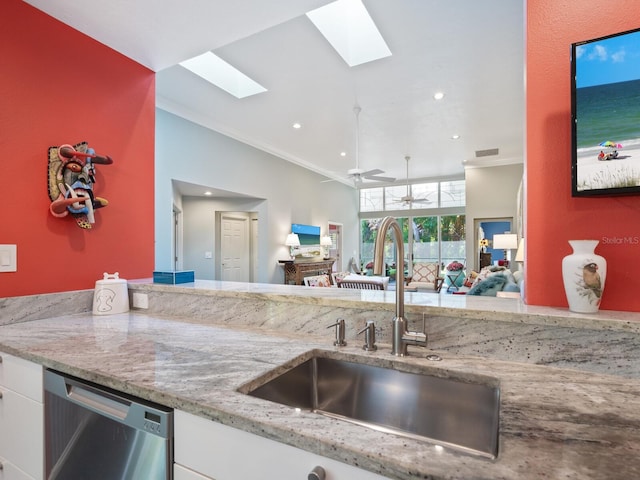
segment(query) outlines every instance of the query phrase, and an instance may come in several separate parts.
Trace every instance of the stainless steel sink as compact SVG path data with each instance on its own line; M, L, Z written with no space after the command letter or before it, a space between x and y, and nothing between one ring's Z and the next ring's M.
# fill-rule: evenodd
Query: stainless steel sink
M389 362L387 366L377 366L344 359L330 358L318 354L257 387L242 392L252 396L356 423L374 429L428 441L443 446L494 459L498 453L499 402L500 393L497 380L486 377L485 383L463 378L441 377L437 375L396 370L403 364Z

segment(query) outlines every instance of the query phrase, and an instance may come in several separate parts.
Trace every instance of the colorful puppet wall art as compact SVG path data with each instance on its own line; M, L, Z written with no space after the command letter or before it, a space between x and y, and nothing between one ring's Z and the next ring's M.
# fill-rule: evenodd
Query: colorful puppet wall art
M110 157L97 155L93 149L89 147L86 141L73 146L66 144L56 147L50 147L48 151L48 186L49 196L52 202L49 208L52 215L58 218L72 216L80 228L91 229L95 219L94 213L96 209L104 207L109 204L107 200L94 195L95 173L95 164L101 164L106 165L114 163Z

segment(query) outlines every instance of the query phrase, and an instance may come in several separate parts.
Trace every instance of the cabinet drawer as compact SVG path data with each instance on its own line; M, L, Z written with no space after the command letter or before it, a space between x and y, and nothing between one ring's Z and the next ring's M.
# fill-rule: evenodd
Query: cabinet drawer
M231 480L255 478L271 478L281 480L306 480L312 469L317 466L323 467L326 473L326 480L386 480L382 476L315 454L180 411L176 411L174 418L174 440L175 462L216 480Z
M0 480L36 480L24 472L7 460L0 457Z
M39 479L43 477L44 468L43 417L43 405L4 387L0 386L0 392L2 396L0 400L0 457L16 466L34 478Z
M0 352L0 388L7 388L19 393L24 396L41 403L43 402L43 370L41 366L32 362L7 354Z

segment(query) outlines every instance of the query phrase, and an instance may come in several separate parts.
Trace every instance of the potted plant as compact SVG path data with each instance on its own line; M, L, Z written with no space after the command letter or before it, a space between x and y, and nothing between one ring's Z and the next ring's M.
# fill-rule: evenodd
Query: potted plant
M463 284L465 279L464 266L463 264L457 261L453 261L446 266L446 276L445 281L447 286L451 287L452 286L461 287Z

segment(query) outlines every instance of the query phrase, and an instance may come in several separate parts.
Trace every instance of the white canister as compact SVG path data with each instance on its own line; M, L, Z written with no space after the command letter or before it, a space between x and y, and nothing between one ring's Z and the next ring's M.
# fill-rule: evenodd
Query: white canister
M109 274L105 272L103 275L103 280L96 281L94 294L93 307L93 315L103 315L124 313L129 311L129 299L127 285L127 280L119 278L119 273Z

